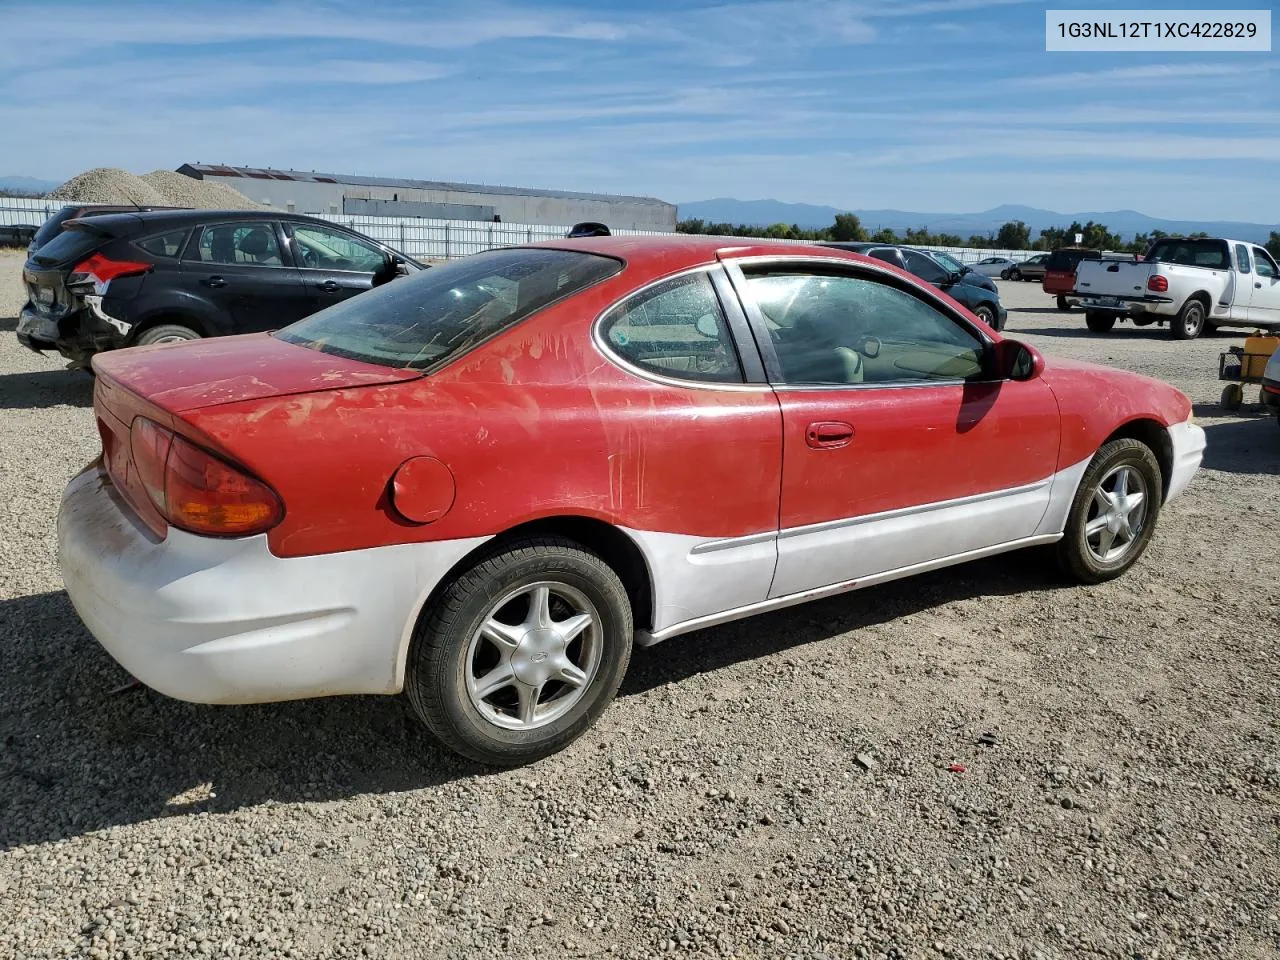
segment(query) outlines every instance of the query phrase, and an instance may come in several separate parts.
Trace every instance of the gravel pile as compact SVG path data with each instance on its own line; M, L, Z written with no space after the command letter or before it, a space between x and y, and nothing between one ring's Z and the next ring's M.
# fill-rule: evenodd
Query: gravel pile
M1252 411L1226 416L1217 408L1216 353L1240 339L1225 335L1183 344L1125 325L1108 337L1085 337L1080 314L1058 314L1037 286L1002 283L1012 333L1054 353L1123 365L1169 379L1192 395L1210 439L1207 469L1164 515L1150 552L1125 579L1092 588L1058 588L1031 553L997 558L691 635L636 654L619 699L584 740L531 768L493 774L437 750L398 699L354 698L236 708L192 706L136 689L82 628L59 585L53 523L62 486L98 450L88 378L20 349L10 332L19 303L21 257L0 258L0 449L19 452L0 473L0 957L598 957L957 958L1027 960L1086 957L1148 960L1275 957L1280 935L1280 624L1274 599L1275 530L1280 529L1280 429Z
M97 168L78 175L60 186L48 195L50 199L112 204L135 203L140 205L173 206L207 209L262 209L263 205L256 203L226 185L198 180L173 171L159 170L140 176L115 168Z

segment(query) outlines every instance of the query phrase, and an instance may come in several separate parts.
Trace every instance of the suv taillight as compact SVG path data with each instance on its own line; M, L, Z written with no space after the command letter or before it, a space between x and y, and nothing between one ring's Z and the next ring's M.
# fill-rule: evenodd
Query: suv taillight
M119 277L141 274L150 271L154 265L149 263L111 259L99 253L94 253L71 269L67 282L68 286L93 284L94 293L101 296L105 294L112 279Z
M1161 275L1153 275L1148 278L1147 287L1149 291L1161 293L1167 292L1169 287L1168 279Z
M189 532L211 536L238 537L264 533L283 519L283 506L277 494L267 485L171 431L145 418L134 419L130 432L130 445L135 468L148 497L170 524Z

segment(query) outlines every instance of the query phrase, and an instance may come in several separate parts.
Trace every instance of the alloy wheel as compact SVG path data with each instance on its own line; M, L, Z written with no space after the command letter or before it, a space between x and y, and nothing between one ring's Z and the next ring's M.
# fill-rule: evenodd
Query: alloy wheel
M1095 489L1085 527L1085 540L1091 554L1099 562L1111 564L1121 560L1132 550L1143 530L1147 514L1148 489L1142 474L1133 465L1121 464L1105 474Z

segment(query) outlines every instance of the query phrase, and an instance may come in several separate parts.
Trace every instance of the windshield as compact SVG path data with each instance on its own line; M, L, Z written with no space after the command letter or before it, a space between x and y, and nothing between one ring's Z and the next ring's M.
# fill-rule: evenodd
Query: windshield
M946 269L952 272L961 273L968 272L968 268L947 254L931 251L930 255Z
M287 327L276 334L280 339L328 353L386 366L422 369L440 364L545 307L621 271L620 262L594 254L535 248L519 248L477 254L392 282L335 305Z
M1152 245L1146 257L1146 262L1162 262L1181 265L1206 267L1216 269L1229 269L1230 263L1226 241L1213 239L1161 239Z

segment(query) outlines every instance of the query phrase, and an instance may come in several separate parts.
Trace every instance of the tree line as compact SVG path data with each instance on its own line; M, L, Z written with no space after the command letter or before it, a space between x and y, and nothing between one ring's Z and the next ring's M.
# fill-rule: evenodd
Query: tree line
M1050 250L1073 245L1076 233L1082 234L1082 246L1107 251L1143 254L1154 241L1171 235L1159 230L1138 234L1128 242L1105 226L1091 220L1084 224L1074 221L1068 227L1047 227L1033 240L1030 227L1020 220L1005 222L997 231L972 235L966 239L957 234L932 233L926 228L907 228L901 235L888 227L869 232L854 213L837 214L830 226L813 229L779 223L764 227L708 222L694 217L677 222L678 233L817 241L870 242L924 246L943 246L1006 250ZM1273 256L1280 257L1280 233L1272 231L1266 246ZM1189 235L1194 238L1207 237L1207 233L1200 232Z

